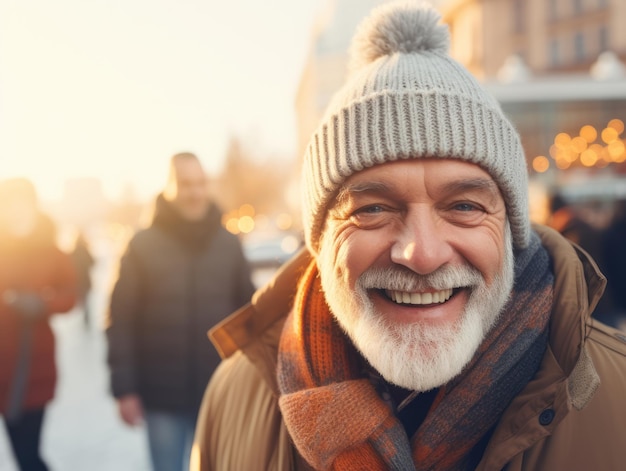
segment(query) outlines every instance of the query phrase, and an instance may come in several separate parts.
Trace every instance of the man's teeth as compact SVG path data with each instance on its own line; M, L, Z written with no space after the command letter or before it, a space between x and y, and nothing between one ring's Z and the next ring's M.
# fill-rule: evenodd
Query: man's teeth
M453 289L449 289L428 293L412 293L401 291L386 290L386 293L391 299L397 303L419 305L427 305L437 303L442 303L448 300L452 295Z

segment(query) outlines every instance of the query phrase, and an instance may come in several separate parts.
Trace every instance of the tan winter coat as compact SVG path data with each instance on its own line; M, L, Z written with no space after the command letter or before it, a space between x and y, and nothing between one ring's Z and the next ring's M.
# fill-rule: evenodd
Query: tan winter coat
M592 320L590 314L601 295L606 281L588 255L568 242L554 230L535 226L553 260L555 279L555 300L550 329L550 343L539 371L530 383L512 402L501 418L477 470L533 471L550 470L591 470L614 471L626 469L626 335ZM277 387L275 375L277 348L283 322L292 301L298 276L309 260L307 253L301 253L298 258L282 269L273 282L255 295L251 304L234 314L210 333L224 359L208 387L200 413L190 471L253 471L310 469L291 444L277 404Z

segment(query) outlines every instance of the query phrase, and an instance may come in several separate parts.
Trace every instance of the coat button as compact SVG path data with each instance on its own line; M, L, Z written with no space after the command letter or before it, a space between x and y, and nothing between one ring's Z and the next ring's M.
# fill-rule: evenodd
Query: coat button
M553 409L549 408L550 409L546 409L540 414L539 418L539 422L542 426L546 426L550 424L553 420L555 416L555 413Z

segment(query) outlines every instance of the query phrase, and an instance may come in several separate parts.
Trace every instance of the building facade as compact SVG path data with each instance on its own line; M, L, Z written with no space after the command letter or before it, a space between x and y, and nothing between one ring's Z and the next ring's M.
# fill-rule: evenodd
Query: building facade
M534 74L539 76L552 74L588 71L602 52L612 51L622 60L626 59L626 30L623 26L626 15L626 3L622 0L451 0L442 5L444 20L449 26L452 34L451 54L465 65L480 79L495 78L509 56L519 56Z

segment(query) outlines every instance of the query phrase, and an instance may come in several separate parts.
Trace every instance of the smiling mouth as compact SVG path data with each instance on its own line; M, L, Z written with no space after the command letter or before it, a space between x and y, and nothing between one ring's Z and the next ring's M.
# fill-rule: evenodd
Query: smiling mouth
M384 290L386 297L398 304L423 305L441 304L449 300L455 292L455 290L451 288L432 292L425 292L419 293L391 290Z

